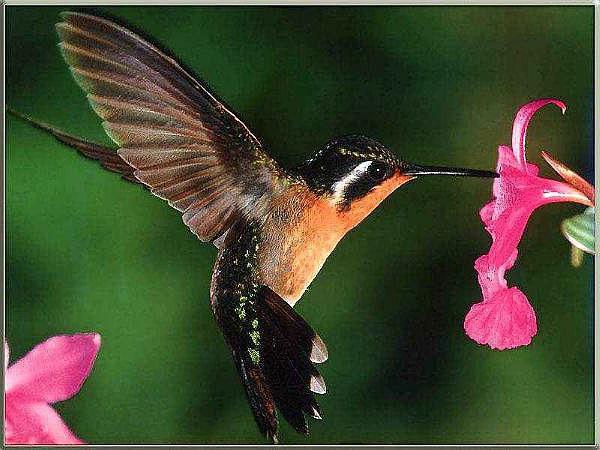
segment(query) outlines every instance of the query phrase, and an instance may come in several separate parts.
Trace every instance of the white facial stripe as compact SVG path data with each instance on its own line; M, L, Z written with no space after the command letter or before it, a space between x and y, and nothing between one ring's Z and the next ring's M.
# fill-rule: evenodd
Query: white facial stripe
M334 198L336 202L342 200L344 192L347 186L354 181L358 179L367 171L369 167L372 163L372 161L366 161L357 165L350 173L340 180L336 182L332 185L333 198Z

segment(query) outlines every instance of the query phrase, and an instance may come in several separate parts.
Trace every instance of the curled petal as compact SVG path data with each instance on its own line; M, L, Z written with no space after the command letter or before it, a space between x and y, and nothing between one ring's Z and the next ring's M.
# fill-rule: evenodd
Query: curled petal
M512 144L512 149L516 160L520 167L522 167L525 172L529 171L526 165L525 148L525 143L526 133L530 120L538 109L550 103L554 104L562 110L563 114L566 110L566 105L560 100L550 98L534 100L533 101L521 107L516 116L513 123Z
M22 358L8 368L6 379L6 393L12 393L24 399L49 403L65 400L77 393L90 372L100 346L100 335L93 333L55 336L38 345Z
M11 399L12 395L7 395L6 400L5 423L5 443L9 445L80 445L84 443L74 435L53 408L43 402L23 403Z
M467 315L464 322L464 328L468 336L480 344L488 344L492 349L504 350L530 344L532 338L537 332L537 324L534 310L525 296L519 289L512 287L497 292L491 300L487 300L473 305Z

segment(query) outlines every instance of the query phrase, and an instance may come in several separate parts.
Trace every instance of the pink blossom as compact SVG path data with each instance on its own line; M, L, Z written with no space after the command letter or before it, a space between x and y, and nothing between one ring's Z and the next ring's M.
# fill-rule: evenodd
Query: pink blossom
M476 260L475 265L483 295L483 300L473 305L465 318L464 328L468 336L480 344L486 344L495 349L503 350L529 344L537 331L537 323L535 313L526 296L516 287L508 287L504 274L517 260L517 247L525 230L529 218L535 209L545 204L557 202L574 202L593 205L593 188L585 180L545 153L544 157L568 183L538 177L538 166L526 162L525 151L525 136L530 121L537 109L552 102L564 112L566 108L561 101L553 99L540 99L524 105L516 115L513 126L512 147L500 146L497 170L500 176L493 183L493 200L481 209L480 216L492 238L490 251Z
M90 373L100 346L100 335L93 333L55 336L34 347L30 352L9 367L8 365L9 353L8 346L5 342L5 444L10 445L78 445L84 443L75 436L50 404L68 399L77 393Z

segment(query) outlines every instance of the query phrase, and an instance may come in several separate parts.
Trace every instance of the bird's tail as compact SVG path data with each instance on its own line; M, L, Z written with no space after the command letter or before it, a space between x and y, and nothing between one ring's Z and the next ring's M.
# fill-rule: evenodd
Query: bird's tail
M43 122L34 119L24 114L9 107L6 108L8 113L25 121L35 127L48 133L62 143L76 150L80 154L85 157L99 162L102 167L108 170L119 174L128 181L140 184L142 183L134 176L135 169L129 165L116 153L116 149L89 141L69 134Z
M223 309L217 315L226 339L232 350L233 356L252 411L261 432L276 444L278 426L275 409L277 408L289 424L299 433L309 434L305 414L321 420L321 411L313 393L324 394L326 390L325 382L313 364L324 362L327 358L327 350L322 340L297 312L275 293L266 286L262 286L251 311L247 310L244 314L249 314L242 320L222 320ZM257 335L253 336L253 329L257 330ZM258 327L252 327L253 321ZM244 324L248 322L248 330Z

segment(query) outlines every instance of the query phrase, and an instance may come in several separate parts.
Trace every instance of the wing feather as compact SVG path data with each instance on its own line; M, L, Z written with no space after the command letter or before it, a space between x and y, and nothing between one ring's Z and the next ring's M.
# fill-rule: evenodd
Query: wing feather
M259 141L237 116L195 79L172 58L132 32L108 20L85 14L69 12L62 15L63 21L57 24L61 51L76 80L87 94L91 106L102 119L106 133L119 145L118 156L133 168L135 178L148 186L153 194L168 201L170 205L183 213L183 221L203 241L215 241L239 220L256 220L263 217L270 199L285 187L285 174L263 150Z

